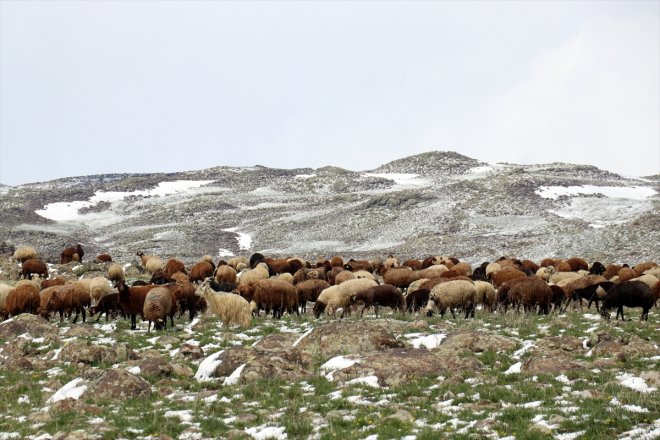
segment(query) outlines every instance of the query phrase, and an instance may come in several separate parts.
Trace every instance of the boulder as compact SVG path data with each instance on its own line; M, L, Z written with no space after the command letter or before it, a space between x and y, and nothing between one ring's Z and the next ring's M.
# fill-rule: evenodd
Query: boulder
M298 343L297 348L304 353L308 353L313 356L319 356L327 358L341 354L358 354L375 351L385 350L391 348L403 348L403 343L399 341L385 325L378 322L365 320L355 321L336 320L327 324L318 326Z
M600 340L594 345L592 353L594 356L611 357L650 357L660 355L660 350L653 343L644 340L635 335L628 335L625 337L620 337L613 340L611 338Z
M522 372L532 375L539 374L555 374L587 369L586 367L580 363L576 362L567 355L556 351L554 355L545 357L545 356L535 354L523 361L521 369Z
M461 353L466 351L478 353L486 351L493 351L497 352L510 351L514 350L518 344L515 340L501 336L483 332L466 330L449 334L438 348L448 354L455 353L453 354Z
M246 347L237 345L225 350L218 358L219 363L214 371L213 377L229 377L243 365L240 375L236 380L242 383L254 382L266 378L276 378L291 381L298 381L309 377L313 374L307 369L300 351L294 348L290 348L286 350L264 350L258 347Z
M126 399L151 396L151 387L148 381L127 371L123 368L108 369L95 381L89 387L85 393L85 397L91 397L101 399Z
M111 347L100 345L93 345L88 341L73 341L64 345L60 354L60 359L77 364L79 363L88 364L96 364L98 363L111 364L127 361L126 360L135 358L134 352L124 344L119 344L115 346Z
M173 367L166 361L161 357L152 356L145 359L140 362L139 365L142 374L150 376L170 376L173 372Z
M0 323L0 339L11 340L20 335L28 333L33 338L37 338L44 337L47 342L55 342L59 341L59 330L54 324L50 324L47 320L39 316L30 314L22 314L13 318Z

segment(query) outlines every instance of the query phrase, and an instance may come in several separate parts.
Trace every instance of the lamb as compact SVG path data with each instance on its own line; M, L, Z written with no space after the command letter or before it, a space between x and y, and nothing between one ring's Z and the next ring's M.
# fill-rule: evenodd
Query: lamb
M342 319L350 307L350 297L354 294L370 287L378 285L376 281L368 279L353 279L345 282L339 285L332 286L322 291L319 295L312 311L317 319L323 313L335 315L334 314L339 307L343 308L341 317Z
M319 295L322 291L330 286L330 284L324 280L316 279L310 279L297 283L295 287L298 294L299 305L302 313L306 313L306 303L309 301L316 302Z
M237 256L229 259L227 263L230 266L238 272L239 271L238 266L239 264L243 264L247 266L249 264L249 260L247 257L243 256Z
M452 315L455 319L454 308L462 307L465 312L465 319L473 314L477 299L477 291L475 285L469 281L461 280L454 280L438 284L430 291L428 303L426 307L427 316L431 316L436 307L443 317L448 307Z
M206 301L209 306L209 310L219 317L223 321L223 325L227 327L232 324L236 324L242 327L248 327L251 323L251 307L247 300L238 295L231 293L222 293L218 294L211 289L208 282L204 282L196 289L195 294Z
M235 284L237 280L237 274L234 268L228 265L223 265L218 267L215 273L215 278L218 283L230 283Z
M373 305L374 307L376 316L378 316L378 306L383 306L392 308L392 310L398 310L403 313L406 308L406 301L401 292L395 287L391 285L384 284L371 287L353 294L350 298L351 304L355 304L361 301L364 305L361 311L360 315L363 316L365 310Z
M135 254L140 257L143 267L148 273L153 274L156 270L160 269L164 269L165 265L159 257L151 255L145 255L143 251L139 251Z
M119 264L113 263L107 268L107 277L113 284L116 287L120 281L123 282L125 281L125 275L123 267Z
M61 257L60 262L62 264L66 264L75 261L82 262L83 257L84 255L84 251L81 245L82 244L78 244L74 247L68 247L63 250L60 256Z
M298 294L295 287L290 283L282 280L274 279L257 280L247 287L252 290L252 300L256 306L256 310L264 309L267 315L272 310L274 318L281 318L283 312L285 311L290 314L294 313L299 314L298 301Z
M39 277L48 278L48 267L43 261L35 259L27 259L22 264L22 270L19 278L22 277L26 279L30 279L33 274L37 274Z
M536 276L542 279L547 282L549 281L551 277L555 272L554 266L547 266L543 267L540 267L536 272Z
M148 292L145 298L143 308L143 315L144 319L148 320L148 333L150 330L152 321L156 331L162 327L167 328L167 318L169 315L172 326L174 326L173 317L176 311L176 306L169 289L166 287L155 287Z
M13 255L13 259L18 262L22 263L25 261L32 259L37 259L37 252L35 248L25 246L27 247L20 247L15 250Z
M18 283L13 290L8 293L5 303L5 308L8 316L12 317L24 313L29 313L36 314L38 311L40 303L39 289L35 283L29 282L24 283Z
M491 312L493 312L497 302L497 295L495 289L492 284L486 281L475 281L474 284L477 291L477 304L482 304Z
M211 277L213 275L214 269L213 265L207 261L202 261L193 265L190 271L189 280L193 283L205 280L207 277Z
M610 309L617 307L616 320L621 314L621 319L625 320L623 311L623 307L641 307L642 309L640 320L648 320L648 315L649 311L656 301L656 297L647 284L640 281L627 281L612 286L607 292L601 308L601 315L603 318L610 319Z
M97 260L103 262L103 263L112 262L112 258L110 255L106 254L98 254L96 258Z
M170 277L175 273L179 272L186 273L185 265L181 260L174 258L170 258L166 263L164 268L164 272Z

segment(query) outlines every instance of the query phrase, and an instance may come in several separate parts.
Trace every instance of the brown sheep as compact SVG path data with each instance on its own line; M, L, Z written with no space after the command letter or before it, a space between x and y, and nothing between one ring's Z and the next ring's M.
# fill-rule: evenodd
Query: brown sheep
M589 266L585 259L574 257L566 260L571 269L571 271L576 272L580 270L582 270L589 271Z
M597 275L587 275L582 277L569 281L566 285L562 286L565 296L566 307L568 307L571 300L579 300L580 308L582 309L582 297L575 297L575 292L580 290L585 289L590 286L601 283L607 281L603 276Z
M334 267L338 267L343 268L344 264L343 259L339 256L333 256L329 261L331 266Z
M75 260L76 261L82 262L83 257L84 255L84 251L81 245L82 244L78 244L74 247L67 247L62 251L61 256L60 263L65 264L69 263Z
M98 254L96 258L97 260L105 263L110 262L112 262L112 258L110 255L106 254Z
M452 270L460 275L466 276L470 276L472 273L472 268L470 264L466 262L459 262L457 265L456 263L452 269Z
M118 282L125 280L125 275L123 267L119 264L113 262L107 269L108 274L107 278L112 282L114 286L117 286Z
M655 262L649 261L650 262L646 262L640 263L634 266L633 269L635 272L637 277L641 276L645 271L654 268L658 266L659 265Z
M383 285L374 286L351 295L351 304L355 304L361 301L364 305L360 314L362 316L367 308L374 306L376 316L378 316L378 306L383 306L392 308L392 310L399 310L402 314L406 309L406 300L401 292L395 286L385 284Z
M188 316L191 321L193 320L197 312L202 310L201 297L195 294L196 289L195 286L186 279L184 282L177 281L176 284L177 288L174 292L176 302L179 313L179 317L188 310Z
M39 277L48 278L48 267L43 261L35 259L30 259L22 262L22 270L19 278L22 277L26 279L30 279L33 274L37 274Z
M404 261L401 265L401 266L408 267L416 271L422 270L423 266L422 261L415 259L411 259Z
M215 274L215 278L218 283L230 283L235 284L237 280L237 274L234 268L228 265L224 265L218 267Z
M301 282L306 281L310 279L310 276L307 269L303 268L296 271L296 272L293 276L292 285L296 285Z
M290 314L294 313L299 314L298 299L298 294L295 287L291 283L276 279L269 279L265 280L259 280L254 282L249 286L253 292L253 300L256 305L257 312L263 308L268 315L272 309L274 318L281 318L284 311Z
M324 280L314 279L310 279L300 282L295 285L298 296L300 307L302 313L306 313L306 303L309 301L316 302L318 296L322 291L330 286L330 284Z
M138 314L143 317L143 313L144 301L147 294L152 288L158 287L157 285L135 286L127 286L124 281L120 281L117 286L118 290L120 307L123 312L131 318L131 330L136 330L137 328L136 317Z
M270 276L277 275L286 272L288 267L288 263L287 259L281 259L265 258L264 262L265 262L268 267Z
M187 274L183 272L177 272L173 274L170 277L172 281L180 283L187 282L189 282L189 278Z
M167 318L169 315L172 326L174 326L173 317L176 312L176 304L170 291L167 287L157 287L150 290L145 297L143 308L143 315L144 319L148 320L148 332L149 332L153 321L155 330L162 328L167 328Z
M571 267L567 261L563 260L560 260L556 261L554 266L557 273L558 272L570 272L572 271Z
M540 266L531 260L527 259L526 259L521 262L522 263L522 267L534 273L536 273L540 268Z
M41 284L41 289L42 291L47 288L49 287L56 286L60 286L66 284L66 279L60 276L56 276L55 278L44 280Z
M341 270L336 274L334 282L335 285L338 285L349 280L354 279L355 279L355 276L353 272L346 270Z
M383 283L392 285L398 288L407 289L409 285L420 277L419 272L414 271L407 267L394 267L387 270L383 273Z
M20 283L11 291L10 291L6 299L5 305L6 313L11 317L24 313L37 314L40 304L39 290L36 283Z
M605 269L605 271L602 275L607 279L609 280L618 275L619 270L621 270L623 266L615 264L608 264Z
M82 313L84 323L86 319L86 314L85 307L89 307L91 300L89 293L89 283L83 282L89 280L82 280L71 284L67 284L54 291L47 305L46 310L40 310L43 317L47 318L49 313L59 313L61 322L65 314L69 315L76 312L73 322L74 324Z
M532 277L521 278L512 285L508 293L510 301L523 305L525 312L536 310L537 305L539 309L538 313L549 314L552 297L552 292L550 288L544 281L537 277L531 276Z
M190 271L189 280L193 283L202 281L208 277L210 277L213 275L214 269L213 265L209 262L203 261L204 262L199 262L193 265Z
M540 266L541 267L546 267L550 266L554 267L555 265L555 261L557 260L550 258L545 258L541 261Z
M367 260L357 260L351 259L344 265L344 269L352 271L357 271L362 270L370 272L373 272L374 268L371 262Z
M637 277L636 273L632 268L628 267L623 267L619 270L618 275L620 284L621 283L632 280L632 279Z
M175 273L179 272L186 273L185 265L182 261L174 258L171 258L166 262L164 270L166 274L170 277Z
M527 276L526 274L516 269L510 268L507 267L496 273L492 274L491 281L497 289L503 284L508 281L519 278L526 278Z

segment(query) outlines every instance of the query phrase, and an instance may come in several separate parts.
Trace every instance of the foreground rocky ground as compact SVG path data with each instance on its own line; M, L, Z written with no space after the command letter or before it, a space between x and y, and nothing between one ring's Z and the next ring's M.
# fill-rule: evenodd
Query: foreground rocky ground
M128 320L75 323L44 320L28 314L0 323L0 438L76 439L93 438L256 438L336 438L381 439L490 438L494 439L555 438L611 438L650 439L660 437L660 350L658 346L659 311L652 310L648 322L638 322L639 310L625 310L631 321L605 321L595 311L577 308L563 315L540 316L478 312L475 320L393 315L316 320L310 316L255 319L250 329L225 328L213 317L176 321L176 327L165 332L146 332L146 323L137 331L130 331Z

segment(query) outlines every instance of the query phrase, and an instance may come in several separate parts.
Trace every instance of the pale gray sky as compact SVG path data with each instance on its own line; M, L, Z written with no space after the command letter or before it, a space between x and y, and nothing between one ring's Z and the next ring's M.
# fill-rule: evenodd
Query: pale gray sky
M13 185L70 176L115 172L180 171L222 165L248 166L257 164L285 168L333 165L356 170L370 169L393 159L430 150L453 150L481 160L526 163L567 162L586 163L623 174L640 176L660 173L660 1L475 1L461 2L295 1L291 2L161 1L0 1L0 183Z

